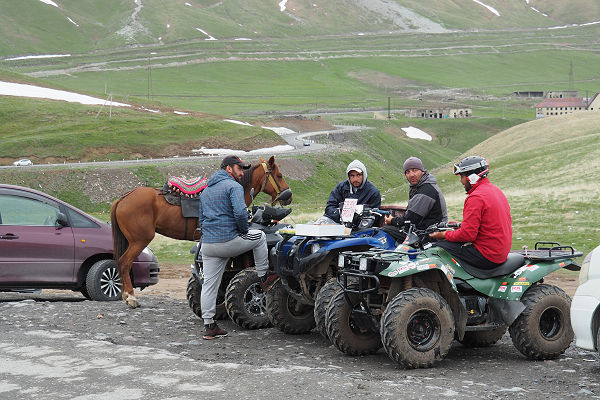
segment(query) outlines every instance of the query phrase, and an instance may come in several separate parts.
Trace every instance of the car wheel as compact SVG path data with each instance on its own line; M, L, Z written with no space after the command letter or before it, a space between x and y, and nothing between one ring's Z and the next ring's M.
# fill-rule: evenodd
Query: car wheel
M92 299L87 290L87 288L85 284L80 289L80 291L85 298L89 300L93 300Z
M115 301L122 298L122 281L118 269L114 260L107 259L105 260L101 260L93 264L86 277L86 287L88 295L92 300L101 301Z
M521 301L526 307L509 328L510 335L514 345L523 355L536 360L543 360L556 358L566 350L573 339L574 335L570 322L570 309L571 299L564 291L553 285L541 284L531 288L522 296Z

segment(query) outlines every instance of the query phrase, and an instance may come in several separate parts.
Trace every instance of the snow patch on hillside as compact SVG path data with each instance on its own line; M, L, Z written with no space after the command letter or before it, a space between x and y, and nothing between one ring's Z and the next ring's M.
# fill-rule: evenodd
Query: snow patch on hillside
M441 25L393 1L385 0L356 0L357 5L370 12L377 14L383 18L392 20L400 29L405 30L434 33L442 33L450 31Z
M407 137L412 138L425 140L430 141L432 140L432 136L429 134L415 127L409 126L411 127L404 128L400 128L406 133Z
M60 100L70 102L74 102L89 105L98 105L109 104L113 106L130 107L130 105L117 102L113 102L71 92L24 84L0 81L0 95L34 98L42 98L56 100Z
M59 6L54 2L50 0L39 0L43 3L59 8Z
M494 8L490 6L485 4L482 2L478 0L472 0L476 3L480 5L485 7L486 8L491 12L497 16L500 16L500 13Z
M6 59L5 61L23 60L28 59L39 59L48 58L65 57L69 57L72 55L70 54L60 54L56 55L37 55L23 56L11 58Z
M600 24L600 21L593 21L591 22L579 24L574 24L559 26L549 27L546 29L552 30L559 29L563 29L572 27L585 26L595 25Z
M249 151L229 149L225 148L207 148L203 147L199 149L192 149L191 151L194 153L206 155L221 155L234 154L238 155L240 154L273 153L277 153L289 151L294 149L294 147L290 145L278 145L272 147L266 148L262 148Z
M201 32L208 37L203 40L218 40L212 36L208 33L200 28L194 28L197 30Z
M66 18L70 21L68 22L70 22L76 26L79 27L79 24L78 24L73 20L69 17Z
M286 4L288 0L283 0L278 3L278 4L280 8L280 11L283 12L286 10Z

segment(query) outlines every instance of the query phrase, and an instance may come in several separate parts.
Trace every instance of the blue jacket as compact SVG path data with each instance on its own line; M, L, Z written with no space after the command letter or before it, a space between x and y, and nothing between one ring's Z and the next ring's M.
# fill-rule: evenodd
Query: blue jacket
M212 175L209 180L207 186L200 195L199 216L199 225L202 231L202 242L209 243L223 243L232 240L237 236L248 232L248 216L247 207L244 198L244 191L242 186L230 175L225 170L221 169Z
M340 213L339 208L341 202L342 204L346 198L354 198L358 199L358 204L366 205L372 208L379 208L381 204L381 198L379 190L367 179L367 171L365 165L358 160L354 160L348 165L346 175L353 169L360 169L363 173L363 183L357 188L353 187L349 179L340 182L331 192L326 206L325 215L340 224Z

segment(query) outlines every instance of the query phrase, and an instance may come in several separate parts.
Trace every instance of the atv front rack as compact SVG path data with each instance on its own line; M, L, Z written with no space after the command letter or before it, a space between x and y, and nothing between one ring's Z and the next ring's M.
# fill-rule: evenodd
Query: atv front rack
M550 261L560 259L570 259L583 256L583 253L575 250L572 246L566 245L562 245L556 242L537 242L534 249L532 250L525 248L521 250L511 250L512 253L517 253L522 255L526 258L533 261Z

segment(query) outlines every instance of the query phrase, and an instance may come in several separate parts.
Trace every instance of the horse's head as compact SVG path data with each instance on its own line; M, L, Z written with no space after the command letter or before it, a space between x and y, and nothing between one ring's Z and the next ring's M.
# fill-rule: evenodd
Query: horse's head
M260 158L260 163L261 167L255 168L258 173L256 179L262 179L261 191L271 196L272 201L271 204L273 205L277 202L284 206L289 205L292 201L292 192L280 171L278 166L275 162L274 156L271 156L267 162Z

